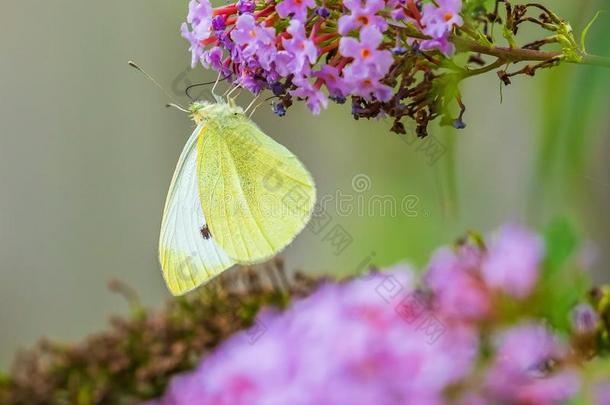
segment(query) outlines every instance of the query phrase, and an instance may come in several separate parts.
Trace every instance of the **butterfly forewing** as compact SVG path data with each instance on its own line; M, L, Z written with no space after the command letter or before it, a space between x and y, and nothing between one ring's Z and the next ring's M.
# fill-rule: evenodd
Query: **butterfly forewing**
M218 245L234 260L240 263L253 263L263 261L273 256L290 243L309 221L315 201L315 186L310 175L298 159L288 150L263 133L254 123L241 114L232 114L221 119L211 119L204 124L198 147L199 188L203 210L208 220L208 226Z
M183 294L208 281L234 263L221 248L217 245L205 219L199 197L197 167L197 139L201 131L200 125L190 137L182 152L172 179L165 206L161 228L159 247L159 255L164 278L169 289L175 295Z

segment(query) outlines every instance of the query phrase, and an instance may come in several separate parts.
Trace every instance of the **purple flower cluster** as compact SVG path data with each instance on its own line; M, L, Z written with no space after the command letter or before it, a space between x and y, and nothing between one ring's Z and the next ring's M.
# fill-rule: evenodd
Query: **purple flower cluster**
M423 6L421 22L423 33L432 38L421 43L420 49L425 50L438 49L446 55L454 54L455 48L449 41L449 35L453 26L460 26L464 23L460 13L462 6L462 0L446 0L438 2L439 8L429 3Z
M496 310L501 303L517 306L529 299L535 290L544 254L543 244L537 236L519 226L507 225L498 231L487 246L472 242L440 249L434 254L420 284L409 267L403 266L342 283L329 283L321 286L309 297L295 302L283 313L267 311L260 314L256 325L228 340L193 371L174 378L164 397L148 405L225 404L237 405L314 404L328 405L351 404L435 404L450 403L472 405L493 403L528 404L559 404L573 398L582 386L580 373L570 358L569 344L534 317L502 322ZM578 334L592 329L597 321L591 307L583 304L574 309L574 327Z
M183 37L189 41L193 67L200 63L205 67L214 69L224 78L257 94L266 89L271 90L279 99L275 110L282 116L294 97L304 100L312 112L317 114L328 105L329 99L342 104L350 96L365 102L389 102L397 92L391 67L401 64L405 52L438 51L447 56L453 55L454 49L448 39L454 28L464 24L460 15L462 0L440 0L426 2L419 0L344 0L340 2L326 2L319 0L283 0L279 2L240 0L237 3L213 9L208 0L191 0L187 20L181 27ZM409 36L407 32L416 32L415 36Z

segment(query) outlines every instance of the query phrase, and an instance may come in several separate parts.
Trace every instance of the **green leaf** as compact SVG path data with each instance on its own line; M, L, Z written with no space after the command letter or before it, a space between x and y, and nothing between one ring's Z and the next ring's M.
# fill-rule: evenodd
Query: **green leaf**
M582 31L580 39L581 45L581 49L585 54L587 53L586 46L586 37L590 29L600 15L600 14L604 12L603 10L599 10L595 15L589 22Z
M487 11L489 11L493 10L495 4L495 0L466 0L464 3L464 9L469 12L473 12L479 9L483 9Z
M551 222L545 231L544 235L546 254L544 265L543 277L548 278L557 274L566 263L569 258L575 254L579 244L579 239L573 226L569 220L564 217L560 217Z
M542 283L538 291L538 297L536 301L536 307L534 314L539 317L546 319L548 323L561 332L569 333L570 327L570 312L580 301L581 303L590 285L589 281L585 274L580 269L573 267L566 268L566 273L560 276Z
M543 264L543 271L538 286L533 310L535 314L544 318L554 327L561 331L568 332L570 327L569 313L572 309L585 295L590 283L586 274L573 260L579 246L579 239L575 230L570 221L565 218L558 218L551 223L544 232L546 255Z

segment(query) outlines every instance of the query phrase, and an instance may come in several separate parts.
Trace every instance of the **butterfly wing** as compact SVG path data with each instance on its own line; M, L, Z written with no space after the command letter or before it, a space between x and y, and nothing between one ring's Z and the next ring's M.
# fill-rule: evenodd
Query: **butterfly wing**
M199 197L197 174L197 139L201 131L200 125L195 130L188 140L182 152L173 176L166 201L162 222L159 245L159 256L163 274L166 283L172 295L181 295L208 281L235 263L227 255L215 242L209 231L202 209Z
M254 123L241 114L232 114L221 119L208 120L198 141L198 167L201 203L211 231L217 242L230 258L240 263L254 263L263 261L273 256L289 244L304 227L310 219L315 201L315 187L311 176L299 160L288 150L263 133Z

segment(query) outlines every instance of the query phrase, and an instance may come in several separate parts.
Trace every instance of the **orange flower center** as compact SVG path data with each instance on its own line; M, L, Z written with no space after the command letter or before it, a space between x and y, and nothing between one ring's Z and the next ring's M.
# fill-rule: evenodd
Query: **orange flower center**
M359 22L363 25L368 25L369 23L369 18L366 16L362 15L357 18L358 22Z
M368 87L372 86L372 81L369 79L364 79L366 80L362 80L364 81L362 82L364 86Z
M254 30L250 30L249 32L249 36L253 38L256 38L256 31Z
M361 51L361 55L363 59L366 59L371 56L371 51L367 48L363 48Z
M453 17L455 15L451 12L446 12L443 17L445 21L446 22L450 21Z

